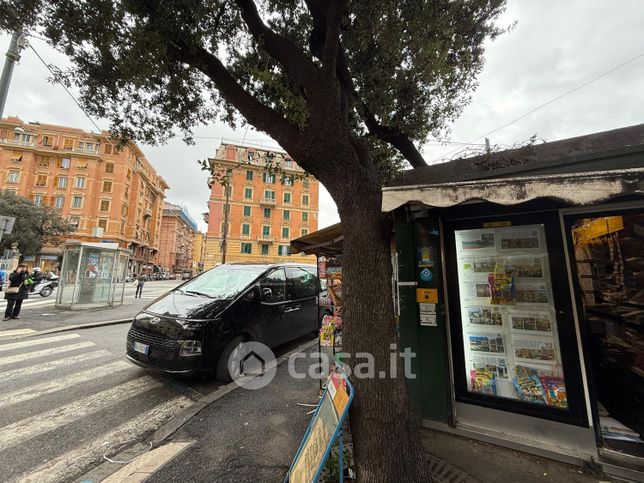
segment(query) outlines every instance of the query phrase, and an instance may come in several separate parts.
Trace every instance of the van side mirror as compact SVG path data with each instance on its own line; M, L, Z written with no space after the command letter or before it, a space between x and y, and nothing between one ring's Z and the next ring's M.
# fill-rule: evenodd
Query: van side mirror
M255 284L252 288L245 296L246 299L250 301L260 301L261 299L261 291L259 286Z

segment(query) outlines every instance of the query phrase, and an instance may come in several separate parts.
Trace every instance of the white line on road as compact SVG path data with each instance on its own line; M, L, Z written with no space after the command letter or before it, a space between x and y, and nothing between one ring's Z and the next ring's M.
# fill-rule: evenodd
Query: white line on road
M71 403L8 425L0 428L0 453L10 447L36 436L65 425L119 403L126 399L163 385L162 383L148 376L142 377L78 400Z
M38 365L19 368L0 373L0 387L14 379L19 379L23 377L37 374L65 367L71 365L79 365L88 361L110 355L107 350L97 350L99 351L84 353L43 363L39 363Z
M102 481L101 483L141 483L151 476L163 466L192 444L189 442L172 442L151 451L140 456L126 466Z
M20 342L11 343L0 345L0 352L8 351L16 349L35 346L72 339L79 338L81 335L73 333L75 334L69 334L39 339L31 339L26 341Z
M36 298L33 302L28 300L27 300L22 304L22 308L27 308L36 306L49 305L55 304L55 299L42 300L38 300ZM6 307L6 301L3 300L0 304L0 308Z
M31 329L17 329L13 330L6 330L0 331L0 338L8 337L12 337L29 334L36 332L35 330Z
M48 394L81 384L82 383L103 378L111 375L117 372L133 368L133 366L126 361L120 360L88 370L72 374L62 378L48 381L10 392L0 395L0 408L11 405L23 402Z
M99 460L108 447L157 429L166 421L170 419L186 407L191 405L192 401L186 397L180 396L171 400L167 401L132 419L110 432L100 435L93 440L69 452L47 462L37 468L30 473L13 480L20 483L54 483L70 480L80 475L93 463Z
M26 360L39 358L71 351L95 346L95 344L88 341L75 344L47 349L1 358L0 359L0 366L21 362Z

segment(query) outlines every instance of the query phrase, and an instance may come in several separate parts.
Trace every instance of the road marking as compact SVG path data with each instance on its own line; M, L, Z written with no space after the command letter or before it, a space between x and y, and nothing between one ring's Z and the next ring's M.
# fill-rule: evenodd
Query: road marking
M163 466L193 443L188 442L173 442L155 449L137 458L126 466L102 481L101 483L141 483L151 476Z
M65 367L71 365L76 365L80 363L110 355L110 352L103 350L99 350L94 352L84 353L77 355L55 360L50 362L40 363L36 366L32 366L15 369L0 373L0 383L6 383L12 380Z
M35 301L31 302L28 300L23 303L22 308L26 308L50 304L54 304L55 303L55 299L51 299L49 300L33 300ZM2 301L4 302L0 303L0 308L5 307L6 307L6 302Z
M0 345L0 352L8 351L21 348L42 345L54 342L58 342L64 340L79 338L81 337L80 334L69 334L39 339L31 339L26 341L20 342L11 343Z
M23 402L70 387L86 382L109 376L117 372L133 368L133 366L124 360L119 360L102 366L69 375L65 377L34 385L11 392L0 395L0 408L11 405Z
M26 360L39 358L85 348L96 346L93 342L86 341L75 344L36 351L2 358L0 358L0 366L21 362Z
M0 428L0 453L8 448L51 430L55 429L107 408L124 400L152 389L160 387L162 383L148 376L144 376L139 378L81 399L74 402L16 422Z
M191 405L192 401L183 395L163 403L142 414L128 421L114 430L98 436L93 440L69 452L51 460L38 467L30 473L22 476L15 480L20 483L54 483L71 480L80 475L91 465L101 458L102 454L112 445L134 438L144 433L156 430L166 421L179 413L182 409Z
M31 329L16 329L14 330L10 330L0 331L0 338L5 337L12 337L22 335L24 335L36 332L35 330Z

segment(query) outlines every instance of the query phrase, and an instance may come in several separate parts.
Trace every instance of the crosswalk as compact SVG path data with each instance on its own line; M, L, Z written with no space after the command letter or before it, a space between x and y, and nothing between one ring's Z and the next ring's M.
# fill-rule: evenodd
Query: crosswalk
M22 309L37 308L44 308L50 306L54 307L56 300L56 291L48 297L44 298L37 295L33 295L23 301ZM155 299L161 295L167 292L166 288L161 290L146 291L142 294L141 299L150 300L150 301ZM127 289L124 296L126 300L134 299L134 289ZM3 310L6 308L6 301L3 297L3 293L0 291L0 309Z
M0 339L0 465L3 482L57 482L73 480L101 461L106 450L112 446L136 439L155 430L186 407L192 405L193 401L159 378L123 360L122 353L78 333L63 333L17 340Z

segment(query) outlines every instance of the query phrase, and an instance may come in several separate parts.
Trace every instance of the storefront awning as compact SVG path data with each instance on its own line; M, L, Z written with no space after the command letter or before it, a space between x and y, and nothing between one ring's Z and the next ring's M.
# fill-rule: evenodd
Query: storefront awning
M621 196L636 194L644 195L644 167L618 170L559 174L524 177L507 178L418 185L392 186L383 188L382 212L389 212L407 203L416 202L432 207L444 208L475 201L484 201L504 205L513 205L541 198L554 199L574 205L586 205L606 201Z
M292 253L298 253L302 252L308 255L314 254L320 256L331 256L343 254L343 236L342 225L339 223L322 229L305 236L292 240L290 243Z

